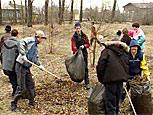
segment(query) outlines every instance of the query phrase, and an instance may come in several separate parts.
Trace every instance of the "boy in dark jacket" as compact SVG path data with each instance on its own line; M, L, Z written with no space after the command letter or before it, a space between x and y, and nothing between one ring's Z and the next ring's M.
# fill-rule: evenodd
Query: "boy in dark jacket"
M109 115L117 115L119 110L119 102L121 94L123 87L123 82L126 81L127 81L128 77L129 68L128 61L127 57L128 47L125 43L118 41L110 41L112 42L107 42L104 44L105 48L102 52L98 62L97 69L97 74L99 82L103 83L105 87L105 102L106 114Z
M74 27L75 27L76 30L72 38L71 39L71 45L73 53L74 55L78 50L80 48L82 49L83 57L84 55L85 67L85 84L87 89L89 89L88 83L89 85L88 70L88 55L87 48L89 48L90 44L89 46L89 41L87 35L84 34L81 29L81 25L80 23L76 23Z
M9 25L8 24L5 28L6 33L0 38L0 60L2 61L1 49L4 42L6 40L11 37L11 26Z
M17 76L15 72L16 57L18 56L17 39L16 41L18 34L18 32L15 28L11 33L12 37L9 38L3 42L2 51L1 50L2 54L2 67L4 74L8 76L11 84L12 84L13 91L12 96L14 96L17 86Z
M129 47L131 39L128 35L128 31L127 28L125 28L122 30L123 36L121 39L121 42L123 42L127 44Z

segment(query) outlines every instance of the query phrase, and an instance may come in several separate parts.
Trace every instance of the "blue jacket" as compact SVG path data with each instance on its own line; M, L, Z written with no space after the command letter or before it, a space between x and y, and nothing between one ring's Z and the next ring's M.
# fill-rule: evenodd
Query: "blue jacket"
M143 54L140 49L141 49L138 43L135 39L132 39L129 46L131 47L134 46L138 46L138 51L135 57L132 56L131 51L130 52L128 55L129 65L130 63L129 70L129 75L133 76L140 75L141 75L142 68L141 70L140 66L141 62L143 59Z
M25 67L30 68L32 65L26 62L24 62L24 59L23 61L22 56L26 55L27 59L32 62L38 65L40 65L40 64L37 57L38 57L37 54L38 51L37 48L38 41L37 40L35 37L27 37L25 38L20 40L18 43L19 57L18 55L17 62L18 62L24 65Z

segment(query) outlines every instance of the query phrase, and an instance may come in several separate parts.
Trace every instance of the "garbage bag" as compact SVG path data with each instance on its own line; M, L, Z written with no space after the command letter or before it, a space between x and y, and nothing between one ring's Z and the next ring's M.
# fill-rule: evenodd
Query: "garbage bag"
M104 92L105 90L104 85L103 85L99 83L95 86L94 86L91 94L88 100L88 111L90 115L105 115L104 99ZM89 95L91 91L89 89Z
M137 114L140 115L152 115L153 111L153 106L152 102L151 89L149 81L145 81L144 83L140 83L139 85L139 83L131 84L131 99L132 101Z
M71 81L78 82L82 82L84 80L85 76L85 64L83 54L81 49L79 49L78 52L71 57L66 59L65 61L66 69L68 73L69 74L71 79L73 80Z

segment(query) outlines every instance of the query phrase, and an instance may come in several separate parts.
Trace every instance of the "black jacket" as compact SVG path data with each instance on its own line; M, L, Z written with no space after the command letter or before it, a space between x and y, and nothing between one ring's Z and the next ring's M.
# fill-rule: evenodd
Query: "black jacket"
M131 39L126 33L125 36L124 34L121 40L121 42L123 42L127 44L129 46Z
M101 55L98 62L97 69L97 75L99 82L104 83L121 82L126 81L128 78L129 66L127 54L128 50L128 46L124 43L119 41L112 41L114 42L110 42L106 43L106 47L105 48L101 53ZM117 46L118 45L120 46Z

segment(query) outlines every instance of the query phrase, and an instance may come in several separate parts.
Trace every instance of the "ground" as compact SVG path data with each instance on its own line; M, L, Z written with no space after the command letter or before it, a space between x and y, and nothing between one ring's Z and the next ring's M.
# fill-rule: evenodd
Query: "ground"
M12 89L7 77L6 78L1 71L0 74L0 115L20 115L24 114L31 115L39 115L45 114L43 115L60 114L65 114L70 115L68 114L83 115L88 114L87 101L88 101L86 97L88 93L84 86L84 81L80 84L75 84L77 83L72 82L66 71L64 62L66 58L71 56L72 54L70 43L71 37L74 31L73 25L68 24L64 24L61 26L56 24L53 31L53 37L49 43L49 39L45 41L39 45L39 59L43 66L49 71L62 79L58 80L52 76L42 71L35 67L32 67L32 72L35 83L36 95L35 99L36 101L36 106L32 107L28 107L28 100L19 100L18 107L20 108L20 112L16 113L10 111L10 103L12 99L11 95ZM153 52L152 48L153 44L153 36L152 32L153 30L153 26L142 26L142 30L143 29L147 38L145 48L145 54L147 57L148 64L151 74L153 71L152 56ZM121 24L102 24L99 33L105 36L108 36L104 39L106 40L110 39L114 36L118 29L122 29L126 27L126 28L131 29L131 23L123 23ZM35 25L31 28L25 27L27 26L15 26L11 27L19 30L19 39L23 38L26 36L30 36L34 35L34 31L39 29L45 31L49 38L50 31L50 27L41 25ZM95 68L91 66L92 60L92 54L90 49L89 52L89 68L90 84L95 84L98 82L97 80ZM124 105L120 103L121 107L120 114L121 115L133 114L131 113L125 113L129 106L129 102L127 97ZM90 33L89 31L90 27L89 23L82 23L83 31L90 37ZM104 48L97 45L96 56L96 66L101 50ZM50 43L52 43L53 44L52 53L50 53ZM0 33L3 33L4 26L1 26Z

